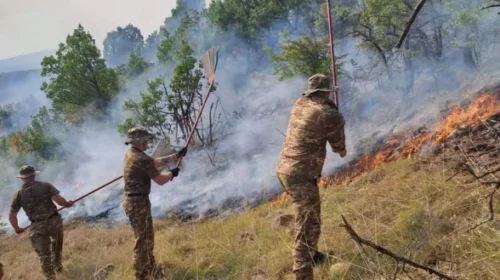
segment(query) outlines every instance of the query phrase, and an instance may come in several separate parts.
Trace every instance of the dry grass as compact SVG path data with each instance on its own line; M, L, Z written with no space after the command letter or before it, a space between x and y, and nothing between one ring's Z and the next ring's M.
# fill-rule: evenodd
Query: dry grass
M316 279L385 279L392 279L396 264L390 259L367 249L369 261L365 261L340 224L341 212L361 236L420 263L428 264L441 271L460 279L500 279L500 224L496 222L484 225L471 232L465 231L487 213L483 196L489 192L489 188L478 184L463 185L461 177L445 182L450 174L441 168L423 165L410 159L384 165L347 186L336 186L322 191L323 207L323 231L320 243L320 249L334 250L335 256L330 265L324 265L315 269ZM276 204L266 204L242 214L223 219L215 219L195 224L177 224L171 221L155 221L156 237L155 254L159 263L165 265L170 279L293 279L291 272L291 250L292 238L289 228L275 228L271 222L278 212L290 212L291 208L287 201ZM64 254L64 264L68 271L60 279L90 279L94 271L112 262L116 269L108 279L133 279L132 264L132 247L134 242L131 231L127 225L104 229L89 225L67 227ZM24 235L20 237L10 237L0 240L1 255L0 260L5 265L6 279L42 279L37 257L31 249L28 238ZM432 277L407 268L409 277L399 273L398 279L432 279ZM349 266L349 271L330 273L330 266L339 261Z

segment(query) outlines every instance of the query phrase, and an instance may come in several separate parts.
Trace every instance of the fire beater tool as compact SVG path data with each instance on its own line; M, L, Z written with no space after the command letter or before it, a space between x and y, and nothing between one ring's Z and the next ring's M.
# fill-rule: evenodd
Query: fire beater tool
M330 0L326 0L327 10L328 25L329 31L330 53L331 58L331 62L332 78L334 94L334 102L338 109L339 107L338 90L337 77L336 64L334 46L334 37L332 21L331 9Z

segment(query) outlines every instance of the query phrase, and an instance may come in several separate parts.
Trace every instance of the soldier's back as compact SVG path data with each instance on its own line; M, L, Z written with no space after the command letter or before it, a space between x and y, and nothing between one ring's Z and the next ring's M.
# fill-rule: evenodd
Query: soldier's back
M301 175L313 178L320 175L326 153L326 148L325 115L330 113L337 112L334 103L325 98L312 97L302 97L298 99L291 110L289 122L286 136L278 165L277 172L290 175Z
M15 204L23 208L26 214L31 221L43 220L47 218L57 212L57 208L53 201L52 202L52 197L60 193L54 186L49 183L36 181L25 183L19 191L15 194L14 199Z

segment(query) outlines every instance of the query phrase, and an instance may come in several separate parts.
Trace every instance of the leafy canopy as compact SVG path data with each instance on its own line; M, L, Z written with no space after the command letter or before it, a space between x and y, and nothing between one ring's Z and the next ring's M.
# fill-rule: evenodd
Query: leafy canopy
M113 98L118 92L118 77L114 70L107 67L91 35L86 30L80 25L74 31L72 35L67 36L65 43L61 43L55 56L49 56L44 58L42 62L42 71L41 75L50 79L42 84L41 88L52 102L52 107L56 112L64 114L66 119L73 123L78 123L83 119L83 114L88 107L94 107L99 115L104 113Z

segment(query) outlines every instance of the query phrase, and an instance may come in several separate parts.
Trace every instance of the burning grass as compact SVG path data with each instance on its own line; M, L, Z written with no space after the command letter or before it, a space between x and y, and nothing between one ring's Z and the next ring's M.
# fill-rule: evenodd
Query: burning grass
M430 131L424 128L416 130L410 129L402 133L388 135L385 143L374 155L366 154L360 155L350 164L344 167L334 175L334 179L330 181L334 184L341 184L352 181L353 179L374 169L383 163L411 157L416 154L421 152L426 147L431 149L452 137L459 127L474 127L480 125L486 120L496 115L500 114L500 87L490 92L483 92L472 99L468 105L454 105L446 116L436 125L434 130Z
M338 226L341 222L340 214L345 215L360 235L420 263L424 263L460 279L495 279L500 273L500 223L485 225L472 232L465 231L484 214L483 201L479 199L490 191L477 183L463 184L467 176L461 175L447 181L452 171L444 171L432 164L419 162L413 158L384 164L368 172L350 185L344 185L333 188L321 189L323 205L323 228L319 248L333 250L335 255L330 264L315 268L316 279L374 279L375 271L385 274L390 280L395 269L393 261L367 249L367 253L373 260L374 266L366 263L344 230ZM222 219L217 218L197 223L178 223L174 221L155 221L156 239L155 253L158 262L166 267L170 279L293 279L291 272L291 246L293 237L290 225L282 228L272 222L278 216L291 211L290 202L284 200L279 203L267 203L241 214ZM116 268L107 279L120 280L133 279L132 260L133 235L128 225L120 225L110 228L102 228L86 224L67 226L63 262L68 271L59 279L90 279L95 271L111 262ZM5 265L6 279L42 279L37 257L31 249L27 235L0 238L0 261ZM412 279L434 279L415 271L408 270ZM336 262L348 267L347 271L337 272L329 269Z

